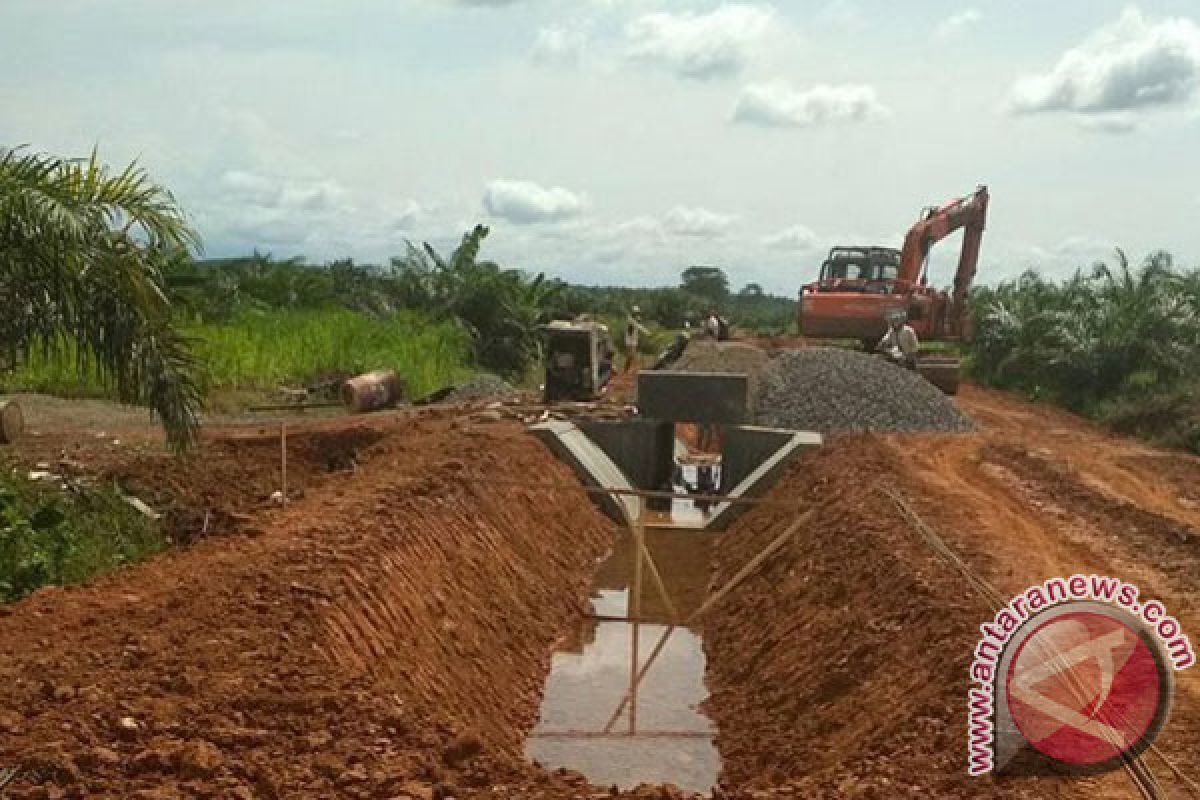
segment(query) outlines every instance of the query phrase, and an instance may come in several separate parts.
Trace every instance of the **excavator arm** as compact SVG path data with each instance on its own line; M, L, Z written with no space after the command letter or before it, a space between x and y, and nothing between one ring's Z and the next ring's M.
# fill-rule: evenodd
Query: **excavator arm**
M943 206L926 209L917 223L908 231L902 250L898 279L913 285L925 285L924 269L930 252L934 244L961 228L965 230L962 248L954 281L954 299L956 303L964 299L975 276L989 198L987 187L981 186L970 196L957 199Z

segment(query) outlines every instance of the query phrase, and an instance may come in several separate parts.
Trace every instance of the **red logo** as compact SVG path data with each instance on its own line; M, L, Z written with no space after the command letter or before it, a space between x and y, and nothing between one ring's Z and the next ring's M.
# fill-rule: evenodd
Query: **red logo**
M1063 764L1103 769L1114 761L1135 756L1151 744L1166 718L1170 702L1169 678L1157 643L1122 615L1090 605L1086 610L1072 610L1038 622L1020 642L1008 666L1005 683L1009 714L1023 738L1040 753Z

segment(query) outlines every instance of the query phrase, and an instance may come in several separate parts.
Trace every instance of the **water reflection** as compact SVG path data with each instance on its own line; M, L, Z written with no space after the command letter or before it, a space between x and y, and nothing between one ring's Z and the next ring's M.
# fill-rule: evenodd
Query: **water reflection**
M626 533L596 575L592 607L597 619L586 619L553 657L538 725L528 741L527 755L550 768L564 766L581 772L594 783L628 788L641 783L672 783L688 790L706 792L715 784L720 760L712 741L716 729L699 708L707 694L704 684L705 658L698 632L669 624L675 622L644 567L638 624L613 619L628 619L633 599L633 540ZM707 590L712 534L682 530L646 530L646 543L680 620L702 604ZM630 693L635 641L639 667L647 669L635 692Z

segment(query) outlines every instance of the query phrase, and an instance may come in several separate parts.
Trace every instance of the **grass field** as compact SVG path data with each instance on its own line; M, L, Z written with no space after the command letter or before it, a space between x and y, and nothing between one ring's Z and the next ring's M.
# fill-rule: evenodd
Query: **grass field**
M373 317L347 310L245 312L227 323L184 327L184 333L195 340L195 349L204 364L199 377L207 395L274 389L282 385L297 385L326 376L392 367L406 380L409 394L415 397L469 376L470 338L465 331L451 323L432 323L418 313L402 312L386 317ZM15 371L3 378L2 387L9 391L34 391L66 396L108 396L109 392L93 375L80 376L70 347L50 358L37 353Z

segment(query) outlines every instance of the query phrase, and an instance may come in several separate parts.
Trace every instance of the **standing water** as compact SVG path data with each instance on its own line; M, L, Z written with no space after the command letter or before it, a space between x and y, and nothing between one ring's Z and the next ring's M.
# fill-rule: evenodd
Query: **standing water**
M695 530L647 528L644 535L648 552L656 565L676 614L674 619L650 575L649 565L642 565L640 613L633 621L635 573L633 536L623 531L611 556L599 567L591 600L592 616L585 619L554 655L544 694L539 723L528 739L527 756L549 768L566 767L584 774L593 784L631 788L641 783L671 783L688 790L707 793L716 783L720 763L713 741L715 726L699 707L708 695L704 685L705 659L699 632L670 624L686 618L701 605L706 596L713 534ZM632 687L635 661L644 678Z

